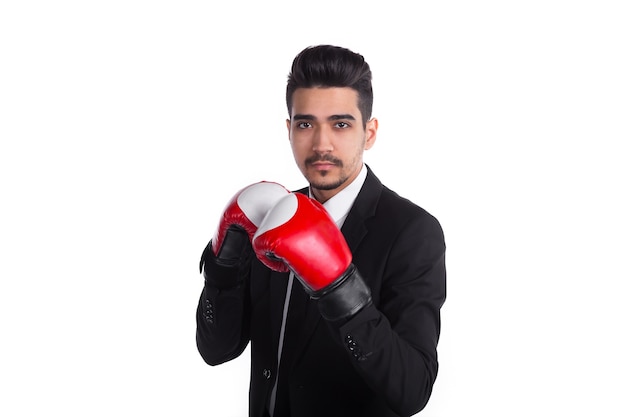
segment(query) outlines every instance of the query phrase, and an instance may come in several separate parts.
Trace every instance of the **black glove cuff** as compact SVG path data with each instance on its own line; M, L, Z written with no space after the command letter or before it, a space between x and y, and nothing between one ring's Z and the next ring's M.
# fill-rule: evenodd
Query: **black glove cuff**
M203 275L207 285L220 289L226 289L233 288L244 282L249 273L251 246L248 244L242 254L235 259L224 260L216 256L213 251L211 242L209 242L202 255L199 266L200 271Z
M311 298L318 300L318 307L322 316L327 320L333 321L337 320L350 318L357 313L363 308L372 302L370 290L355 266L351 264L344 274L330 286L321 290L311 293Z

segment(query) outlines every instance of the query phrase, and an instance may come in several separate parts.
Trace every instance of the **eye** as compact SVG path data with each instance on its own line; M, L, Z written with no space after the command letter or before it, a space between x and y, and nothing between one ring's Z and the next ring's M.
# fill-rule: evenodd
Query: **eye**
M300 129L306 129L311 127L311 123L309 122L304 121L297 123L297 127Z
M349 124L345 122L337 122L334 126L340 129L345 129L351 126Z

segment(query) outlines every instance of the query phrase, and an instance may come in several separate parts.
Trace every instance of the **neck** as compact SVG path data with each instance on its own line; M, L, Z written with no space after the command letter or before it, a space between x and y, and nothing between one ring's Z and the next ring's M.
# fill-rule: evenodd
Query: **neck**
M340 190L335 189L331 190L321 190L311 187L310 186L311 193L315 199L316 200L320 203L323 204L339 192Z

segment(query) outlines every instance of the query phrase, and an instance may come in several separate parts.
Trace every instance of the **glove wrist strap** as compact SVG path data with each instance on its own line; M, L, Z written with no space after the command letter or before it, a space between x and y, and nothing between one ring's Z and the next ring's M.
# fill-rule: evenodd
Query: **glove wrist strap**
M327 320L333 321L337 320L350 318L371 302L371 295L370 290L355 266L351 264L343 275L331 285L318 291L310 293L312 299L318 300L318 305L321 315Z
M200 264L200 272L203 274L206 284L212 287L220 289L227 289L236 287L243 283L249 274L250 258L250 253L251 249L249 244L248 246L239 257L227 260L227 261L215 255L209 242L201 257Z

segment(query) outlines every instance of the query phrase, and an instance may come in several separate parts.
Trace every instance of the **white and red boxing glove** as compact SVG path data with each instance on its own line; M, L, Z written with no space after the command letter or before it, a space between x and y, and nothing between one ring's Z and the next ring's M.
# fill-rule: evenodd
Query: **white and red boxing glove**
M323 206L318 202L300 193L292 193L281 198L269 211L252 239L253 248L259 260L274 270L277 262L284 262L303 285L305 290L312 298L317 299L321 314L328 320L334 320L351 317L372 301L370 291L352 262L352 254L341 232Z
M243 272L247 266L247 255L251 247L250 242L259 225L271 207L284 196L290 193L286 188L276 182L261 181L240 189L228 202L221 217L213 237L202 254L200 262L200 271L211 285L224 288L237 285ZM286 266L277 264L273 266L277 269L282 267L284 272L289 270Z
M220 261L228 263L239 258L246 244L250 242L258 227L269 210L275 203L290 192L280 184L274 182L262 181L243 188L236 193L227 203L212 240L211 245L213 252Z

